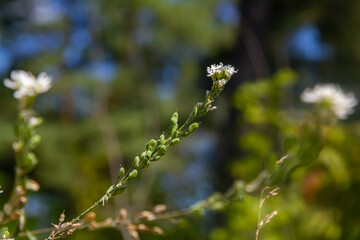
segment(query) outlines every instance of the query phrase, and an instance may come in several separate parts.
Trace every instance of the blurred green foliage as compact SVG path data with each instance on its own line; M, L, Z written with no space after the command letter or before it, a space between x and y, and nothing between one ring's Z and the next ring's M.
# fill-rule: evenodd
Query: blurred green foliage
M278 195L266 200L263 212L269 213L277 209L278 213L271 222L260 231L260 239L356 239L360 238L358 214L360 207L356 204L359 200L359 179L357 175L359 168L357 141L359 141L359 123L336 122L332 124L318 122L316 113L297 110L301 107L297 101L289 102L293 97L289 96L296 83L296 74L288 70L280 70L272 78L246 83L240 86L234 96L234 106L243 113L240 119L242 135L239 139L239 147L244 153L244 157L230 163L229 168L233 177L250 180L255 178L260 171L273 169L265 185L271 186L275 185L281 188ZM258 216L259 198L248 196L243 203L234 204L227 210L228 222L224 227L215 229L211 235L211 239L254 239ZM284 155L288 155L282 163L276 162Z

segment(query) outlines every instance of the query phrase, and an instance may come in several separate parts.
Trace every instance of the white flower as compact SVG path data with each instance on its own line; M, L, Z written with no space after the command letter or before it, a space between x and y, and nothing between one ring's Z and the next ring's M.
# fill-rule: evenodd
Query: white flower
M206 76L210 76L208 77L215 75L217 73L221 73L223 69L223 63L219 62L221 63L218 65L214 64L210 66L212 67L207 67L207 69L208 75Z
M232 75L236 73L237 73L238 70L234 70L236 69L230 65L225 65L223 69L224 69L226 74L228 78L231 78Z
M324 84L317 84L313 89L307 88L303 92L300 97L302 101L308 103L327 104L338 118L342 119L346 119L348 115L354 112L354 108L357 104L357 100L354 94L350 92L346 93L337 85L329 83Z
M223 74L225 74L227 79L229 80L233 74L235 74L237 71L230 65L225 65L224 67L223 63L219 62L221 63L217 65L215 64L211 65L211 67L207 67L208 77L221 78ZM224 75L223 77L225 77Z
M11 79L4 79L4 85L9 88L15 90L14 97L18 99L23 99L23 98L36 96L47 91L51 88L52 84L52 79L45 73L40 73L37 78L29 72L26 72L22 70L15 70L10 73Z

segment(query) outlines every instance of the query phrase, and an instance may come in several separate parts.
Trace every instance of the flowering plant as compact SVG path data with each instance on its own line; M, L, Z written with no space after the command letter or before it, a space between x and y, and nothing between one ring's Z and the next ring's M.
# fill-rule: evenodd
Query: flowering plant
M327 108L331 110L333 114L334 114L340 119L345 119L354 112L354 108L357 104L357 100L354 94L350 92L351 93L344 93L340 86L328 83L326 84L318 84L312 89L308 88L304 90L304 91L301 95L301 100L306 103L313 103L318 105L322 108Z
M169 128L159 136L148 141L143 152L134 156L130 167L120 166L116 179L95 203L71 220L67 220L64 211L57 222L51 228L27 230L25 206L27 204L29 191L38 191L40 184L30 177L31 172L38 163L34 150L42 139L35 129L43 122L34 109L34 103L38 95L50 90L52 84L51 77L44 73L35 78L31 73L18 70L11 73L11 78L4 80L5 87L15 90L14 97L19 101L19 115L15 130L16 140L13 144L16 160L14 190L0 213L0 236L4 239L11 239L25 236L32 240L39 234L48 233L47 239L65 238L79 229L93 230L107 227L125 229L132 239L140 239L139 233L146 232L162 235L165 231L156 223L161 220L173 220L189 215L202 214L205 210L220 211L228 211L230 222L238 212L240 205L230 203L242 201L240 209L243 215L247 216L248 212L254 205L258 207L256 228L251 228L256 240L263 236L276 235L269 231L260 234L260 230L279 216L285 214L271 203L287 197L286 191L292 186L292 173L304 166L320 162L331 169L332 163L327 160L335 161L336 169L335 179L341 183L346 182L346 168L333 157L341 155L327 143L331 141L331 132L335 126L334 117L343 119L353 112L357 101L353 93L345 93L336 85L318 85L313 89L307 89L299 96L303 102L315 104L315 113L327 112L324 114L305 115L295 118L281 107L281 92L293 83L296 75L290 70L279 71L270 79L244 84L239 87L234 99L235 107L243 112L245 132L239 142L247 157L242 159L240 168L237 161L231 166L232 176L237 179L225 193L216 193L185 208L178 210L168 211L166 205L162 204L155 205L152 210L145 210L133 216L128 209L120 208L116 217L98 221L94 209L99 206L104 206L112 198L123 193L128 188L128 184L139 176L145 168L149 167L166 155L169 149L197 130L200 126L199 118L216 109L213 103L223 90L228 81L237 71L231 65L214 64L206 70L212 81L211 89L206 92L204 100L196 104L184 122L180 124L178 110L171 115ZM211 239L224 239L217 236L230 236L234 234L223 229L215 229ZM275 143L274 132L281 136L281 143ZM259 159L268 167L259 171ZM242 173L243 166L256 170ZM260 195L260 202L253 196ZM244 200L245 196L255 201ZM297 201L292 199L289 204ZM250 219L244 216L244 221Z
M97 227L124 225L134 238L138 238L137 231L151 231L158 234L163 232L159 227L150 228L143 224L144 217L146 221L162 218L156 215L163 212L167 209L159 206L155 208L153 213L142 213L142 218L132 220L127 218L126 210L121 210L117 219L102 223L96 223L91 211L96 207L104 204L111 198L124 192L129 181L137 177L140 171L148 167L153 163L161 159L166 153L168 148L175 145L199 128L199 123L194 121L217 107L211 105L222 91L225 85L236 71L232 66L220 64L208 68L208 76L212 78L213 82L212 88L206 92L205 100L195 105L187 120L182 125L178 126L178 112L173 113L170 120L170 125L167 134L163 133L157 138L151 139L146 145L145 151L139 155L135 156L131 166L127 171L122 165L120 167L117 180L111 185L102 197L86 210L70 221L65 222L65 213L61 214L58 224L53 224L54 228L50 229L51 233L47 239L63 238L71 234L78 228L94 228L95 224ZM20 70L11 71L11 79L4 79L4 85L9 88L15 90L14 96L19 102L19 118L16 129L16 135L18 139L13 145L16 156L16 176L14 189L11 197L4 207L4 211L0 213L0 224L4 225L15 221L19 222L18 226L11 235L5 225L2 229L1 236L7 239L14 237L26 235L30 238L34 238L34 234L42 231L24 232L26 216L24 207L27 201L26 192L39 190L39 184L28 177L28 173L32 171L38 161L32 150L37 146L41 139L35 130L42 122L41 118L35 116L33 105L37 96L48 91L52 85L52 79L45 73L41 73L36 79L31 73ZM206 201L200 202L186 210L167 214L168 218L179 216L203 209L217 209L219 204L231 197L240 193L239 184L224 196L215 195Z

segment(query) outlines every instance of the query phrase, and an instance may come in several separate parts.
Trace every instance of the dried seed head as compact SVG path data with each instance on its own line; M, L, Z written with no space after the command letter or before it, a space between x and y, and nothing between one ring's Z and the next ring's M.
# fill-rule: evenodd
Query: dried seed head
M127 219L128 212L127 211L125 208L123 208L119 210L118 220L121 221L123 221Z
M157 204L159 205L155 205L153 209L153 211L155 214L159 214L165 212L167 208L168 207L164 204Z
M59 221L59 223L62 223L65 219L65 215L64 210L60 216Z
M16 210L11 214L10 219L13 221L18 220L20 218L21 214L21 210Z
M132 238L136 240L139 239L139 235L137 231L133 229L128 229L130 234Z
M148 231L149 229L149 227L144 224L138 224L137 226L137 230L144 231Z
M147 220L151 220L155 219L155 217L154 213L153 213L149 211L142 211L138 216L137 218L139 219L143 218Z
M159 227L156 226L152 228L152 230L155 234L162 235L164 234L164 231Z
M39 183L34 180L29 179L25 181L25 185L26 189L30 191L37 192L40 188L40 187Z
M66 222L62 224L61 223L60 228L66 228L72 225L72 223L68 222Z
M259 230L260 229L265 225L270 222L273 217L277 215L278 212L276 210L271 213L267 215L262 219L260 221L258 225Z
M25 196L20 196L19 201L20 204L22 205L26 204L27 201L27 197Z

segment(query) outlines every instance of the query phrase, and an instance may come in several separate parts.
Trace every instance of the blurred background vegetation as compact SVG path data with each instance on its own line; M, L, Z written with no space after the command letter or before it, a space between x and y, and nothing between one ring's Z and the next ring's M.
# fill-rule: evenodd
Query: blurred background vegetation
M278 210L279 214L262 230L260 239L360 239L360 158L360 130L359 115L356 111L348 120L324 127L321 141L317 136L305 135L301 141L298 137L304 126L299 119L312 119L298 109L306 107L298 100L303 89L320 82L337 83L359 96L360 62L360 2L353 0L336 1L232 0L120 0L0 0L0 78L6 78L12 69L23 69L37 74L44 71L54 76L54 86L50 92L39 97L35 107L45 121L39 130L43 140L37 151L40 162L31 176L41 184L40 191L30 195L26 209L29 229L47 227L51 222L55 223L64 208L69 219L75 216L99 198L116 177L120 163L128 167L136 153L141 153L148 139L159 135L167 128L169 116L178 108L180 119L185 119L195 103L202 100L206 89L211 86L211 80L206 77L206 66L222 61L240 70L226 86L225 92L216 103L219 108L203 119L201 129L168 153L164 159L144 171L140 178L130 186L127 193L97 210L98 218L114 217L121 207L128 208L131 214L150 208L155 204L164 203L171 209L184 208L208 196L214 191L225 191L235 179L252 180L263 170L272 169L275 161L292 151L299 153L286 144L293 137L311 162L291 172L283 182L282 191L266 204L265 211ZM184 218L176 224L162 223L166 236L141 235L143 239L255 239L259 195L245 197L245 201L233 204L223 213L208 212L204 216ZM1 206L9 196L13 182L14 155L10 146L15 139L12 126L16 117L16 103L10 90L0 86L0 184L4 191L0 199ZM78 231L68 239L122 239L119 230L106 229L92 232Z

